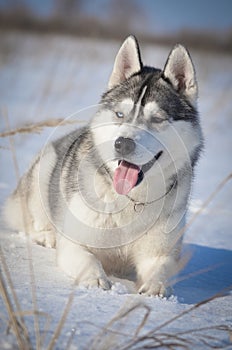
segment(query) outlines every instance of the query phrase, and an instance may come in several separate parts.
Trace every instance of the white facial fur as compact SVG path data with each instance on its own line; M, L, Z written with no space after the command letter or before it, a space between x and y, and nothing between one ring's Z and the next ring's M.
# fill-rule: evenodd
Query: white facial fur
M100 111L94 119L91 125L93 132L95 143L102 157L110 166L114 170L117 165L117 158L114 147L115 140L120 136L133 139L136 143L136 148L134 152L126 158L127 161L141 166L150 161L158 152L163 151L167 157L162 156L161 163L166 169L170 162L178 162L178 166L186 162L190 162L190 155L192 151L199 142L199 130L194 131L191 124L185 121L176 121L171 123L166 120L163 123L151 124L150 119L152 115L165 118L164 113L155 101L147 103L143 109L144 119L144 124L139 120L138 115L129 123L127 119L134 106L133 100L127 98L117 105L116 110L123 113L124 118L120 119L115 116L115 111L107 110ZM135 111L138 110L136 105Z

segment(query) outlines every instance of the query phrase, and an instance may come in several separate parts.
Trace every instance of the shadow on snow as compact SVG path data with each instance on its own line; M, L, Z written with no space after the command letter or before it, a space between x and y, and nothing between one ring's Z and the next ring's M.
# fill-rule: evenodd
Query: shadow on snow
M175 292L180 302L191 304L199 302L214 295L215 294L232 285L232 276L231 272L232 264L232 251L218 248L213 248L192 244L184 244L184 251L191 254L191 258L187 265L181 272L178 277L183 280L179 282L175 285Z

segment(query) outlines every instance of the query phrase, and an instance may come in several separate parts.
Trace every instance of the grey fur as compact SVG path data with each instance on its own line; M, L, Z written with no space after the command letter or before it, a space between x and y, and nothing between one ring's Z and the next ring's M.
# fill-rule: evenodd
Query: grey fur
M47 246L57 246L57 261L60 267L75 278L78 283L88 286L99 286L107 290L111 285L108 274L127 276L133 272L137 288L140 293L170 295L170 278L178 269L182 237L179 233L185 224L185 213L191 188L193 169L197 162L202 148L203 139L196 105L197 89L196 75L189 53L180 45L175 46L171 52L163 70L151 67L143 66L137 40L129 36L122 46L116 58L108 89L102 96L98 111L91 122L85 127L77 130L47 146L36 159L29 171L24 175L16 190L6 204L5 215L11 226L20 230L27 229L37 243ZM138 180L127 195L118 195L113 186L116 177L117 165L122 163L128 167L134 165L133 176L139 171ZM124 158L114 147L115 141L118 137L134 139L135 144ZM27 208L26 224L21 220L12 223L12 215L23 215L19 197L21 193ZM38 172L40 182L38 187L35 179ZM124 178L119 179L125 182ZM37 192L41 194L39 198Z

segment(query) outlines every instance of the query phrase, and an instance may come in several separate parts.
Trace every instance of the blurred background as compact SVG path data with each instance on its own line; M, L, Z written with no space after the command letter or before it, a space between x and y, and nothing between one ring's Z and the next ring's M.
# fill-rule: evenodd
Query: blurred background
M144 41L163 43L167 43L179 41L189 46L200 47L206 49L232 50L232 0L196 0L192 1L180 0L95 0L49 0L45 1L37 0L0 0L0 29L12 28L46 33L50 32L63 33L86 37L122 39L130 33L137 34Z

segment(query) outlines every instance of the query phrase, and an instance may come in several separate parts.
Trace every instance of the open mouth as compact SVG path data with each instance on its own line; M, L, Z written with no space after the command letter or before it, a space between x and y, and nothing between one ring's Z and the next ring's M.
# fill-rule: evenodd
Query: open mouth
M119 160L118 165L118 166L115 171L113 180L113 184L115 189L118 194L125 195L129 193L131 189L139 185L142 181L146 172L151 169L151 168L161 155L163 151L159 151L150 161L145 164L141 166L136 165L131 163L124 160Z

